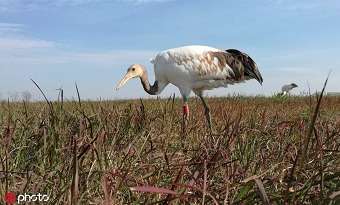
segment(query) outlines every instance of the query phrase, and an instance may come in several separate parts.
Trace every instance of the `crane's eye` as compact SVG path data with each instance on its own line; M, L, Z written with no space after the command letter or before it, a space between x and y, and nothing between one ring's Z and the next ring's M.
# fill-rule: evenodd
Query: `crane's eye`
M132 71L135 71L135 68L132 68Z

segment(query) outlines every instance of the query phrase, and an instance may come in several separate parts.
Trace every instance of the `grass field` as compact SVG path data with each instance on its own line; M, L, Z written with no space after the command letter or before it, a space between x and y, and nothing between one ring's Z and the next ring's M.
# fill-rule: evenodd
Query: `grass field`
M255 97L233 96L205 99L212 109L213 135L208 132L202 106L198 98L191 98L188 135L184 140L181 136L182 102L180 98L107 101L26 102L1 102L0 119L1 131L0 196L9 191L18 194L28 193L32 194L41 193L49 196L48 204L290 204L340 204L340 97L323 97L314 126L311 126L317 101L316 96L298 97Z

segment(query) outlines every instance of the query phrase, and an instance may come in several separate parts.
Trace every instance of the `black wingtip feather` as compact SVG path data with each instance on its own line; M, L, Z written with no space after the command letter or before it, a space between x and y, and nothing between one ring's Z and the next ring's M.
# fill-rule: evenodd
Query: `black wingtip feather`
M263 79L261 74L256 64L252 58L248 55L236 49L227 49L225 51L231 54L241 61L245 69L244 70L244 75L247 76L254 78L262 85Z

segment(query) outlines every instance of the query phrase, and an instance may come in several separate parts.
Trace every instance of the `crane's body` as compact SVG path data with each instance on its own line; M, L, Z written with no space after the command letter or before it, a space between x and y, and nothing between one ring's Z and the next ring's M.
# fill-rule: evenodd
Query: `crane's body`
M166 86L170 83L178 87L183 98L184 122L188 112L188 97L192 91L200 98L205 109L205 114L211 131L210 111L203 98L203 91L221 87L226 87L231 84L244 82L245 80L256 79L261 85L263 81L262 77L254 61L246 54L235 49L222 50L206 46L187 46L166 50L161 52L151 61L154 65L155 78L155 82L151 87L146 70L142 65L134 64L129 67L127 73L117 87L117 91L128 79L139 77L145 91L152 95L160 94Z
M161 92L168 83L174 84L180 91L182 95L188 96L192 90L208 90L220 87L226 87L231 84L244 82L249 76L243 79L240 72L232 69L229 65L228 62L232 63L233 59L227 57L228 53L225 51L206 46L187 46L178 48L166 50L158 54L154 60L153 59L155 76L159 89L157 94ZM238 74L234 75L236 71Z
M298 87L295 83L292 83L285 85L281 88L283 96L284 95L285 95L289 93L289 91L290 91L294 88Z

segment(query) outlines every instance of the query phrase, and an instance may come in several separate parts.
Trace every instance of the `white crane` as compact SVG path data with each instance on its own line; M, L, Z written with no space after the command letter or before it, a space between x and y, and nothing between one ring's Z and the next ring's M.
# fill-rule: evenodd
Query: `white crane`
M226 87L231 84L244 82L245 80L256 79L262 85L263 80L255 62L246 54L235 49L222 50L206 46L187 46L166 50L161 52L151 61L154 65L155 81L153 85L150 85L148 75L146 69L141 65L137 64L133 64L128 68L127 73L118 85L116 90L120 89L130 78L140 78L142 84L145 91L151 95L156 95L161 93L166 86L170 83L178 87L183 99L183 135L186 135L187 118L189 114L188 98L192 90L200 99L205 110L205 115L211 133L211 121L210 110L203 98L203 91L221 87Z
M296 87L299 87L294 83L289 83L291 84L284 85L281 90L282 90L282 95L285 95L289 93L289 91Z

